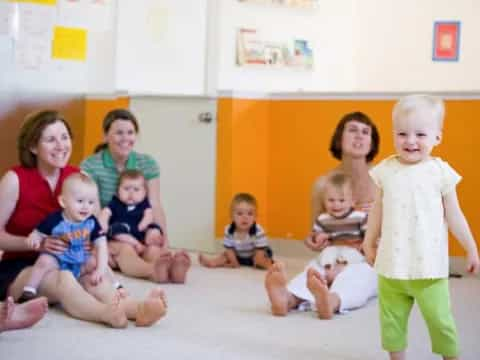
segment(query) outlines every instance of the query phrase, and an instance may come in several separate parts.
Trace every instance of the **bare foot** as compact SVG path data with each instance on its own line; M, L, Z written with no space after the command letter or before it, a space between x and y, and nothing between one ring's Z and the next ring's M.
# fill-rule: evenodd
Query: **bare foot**
M213 267L211 262L210 259L203 254L201 253L199 253L198 258L198 262L202 265L209 268Z
M187 273L191 265L191 261L190 257L186 251L181 250L174 255L172 264L170 268L170 281L173 283L181 283L181 284L185 283Z
M287 289L287 279L284 265L282 263L276 262L268 270L265 279L265 287L269 297L271 305L271 310L273 315L279 316L283 316L287 315L289 308L289 301L292 296Z
M153 265L154 269L153 268L153 273L150 279L155 282L160 283L164 283L168 282L169 278L169 269L171 268L173 260L171 252L164 252L157 258Z
M157 322L161 318L166 314L167 305L166 302L166 298L163 290L158 288L152 290L150 294L148 295L146 300L138 304L137 312L136 317L136 326L150 326Z
M14 304L12 297L8 297L6 301L2 304L0 304L0 332L8 330L20 329L30 327L43 318L48 309L47 299L44 297L40 297L22 304Z
M106 308L102 315L102 321L107 324L115 328L126 328L128 325L128 320L125 311L124 307L123 307L119 297L117 297L116 302L111 304L105 304Z
M322 319L331 319L333 316L333 307L330 301L329 291L328 286L326 281L319 272L312 268L309 268L307 272L307 286L310 291L315 299L316 307L318 316Z

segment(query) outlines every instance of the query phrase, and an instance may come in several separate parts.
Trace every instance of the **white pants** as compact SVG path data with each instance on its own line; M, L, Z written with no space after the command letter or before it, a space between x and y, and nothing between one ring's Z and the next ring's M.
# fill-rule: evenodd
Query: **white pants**
M343 271L337 275L330 287L330 292L338 295L340 299L340 305L339 312L343 312L364 306L370 299L377 296L377 275L374 269L366 263L348 264ZM311 267L323 274L325 270L318 263L315 258L306 266L305 270L290 281L287 287L290 292L297 297L310 303L314 307L315 299L308 289L306 284L307 278L307 269Z
M349 264L360 263L365 261L364 256L355 248L349 246L335 245L331 245L333 246L328 246L318 255L317 260L320 266L324 267L328 265L333 266L340 262L345 262Z

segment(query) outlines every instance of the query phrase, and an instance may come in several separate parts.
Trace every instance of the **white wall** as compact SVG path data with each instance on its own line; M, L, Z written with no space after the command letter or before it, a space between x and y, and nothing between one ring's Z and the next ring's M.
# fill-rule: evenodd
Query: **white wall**
M354 30L354 8L351 0L319 1L318 7L314 9L302 9L275 7L241 3L236 0L222 0L217 2L218 6L216 19L219 25L217 29L218 71L217 85L219 90L253 91L258 92L287 91L351 91L354 85L354 69L352 39ZM266 38L292 40L296 37L311 40L315 58L314 71L287 68L277 69L248 67L238 67L235 63L236 30L243 27L257 29Z
M479 44L480 28L480 0L405 0L401 1L391 0L361 0L362 5L357 8L356 21L355 42L360 45L357 50L357 59L355 70L357 81L355 91L383 92L424 91L438 91L442 92L459 91L480 91L480 48ZM460 42L459 62L432 62L433 22L439 20L448 20L461 21Z
M300 91L329 93L376 92L380 93L421 91L458 92L480 92L480 47L477 42L480 31L480 1L476 0L351 0L319 1L316 9L310 10L274 7L240 3L236 0L217 0L217 34L216 41L218 69L214 80L219 90L226 90L254 92L296 92ZM242 68L235 65L235 50L236 30L240 27L249 27L257 29L267 36L289 37L300 36L312 41L315 59L315 66L313 72L287 69ZM432 62L433 22L439 20L461 20L460 55L458 62Z

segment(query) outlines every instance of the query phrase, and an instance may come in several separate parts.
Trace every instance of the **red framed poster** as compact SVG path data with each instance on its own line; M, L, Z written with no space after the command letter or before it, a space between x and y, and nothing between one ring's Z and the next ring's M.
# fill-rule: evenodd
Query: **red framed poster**
M433 44L433 52L432 61L458 61L459 57L460 23L459 21L434 21Z

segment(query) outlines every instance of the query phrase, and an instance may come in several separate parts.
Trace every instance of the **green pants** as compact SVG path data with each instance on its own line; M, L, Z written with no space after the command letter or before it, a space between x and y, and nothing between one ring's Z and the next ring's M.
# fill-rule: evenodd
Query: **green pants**
M458 344L458 338L455 323L451 312L448 279L406 280L390 279L379 275L378 284L380 318L382 342L383 348L389 352L396 352L404 350L407 346L408 318L413 305L416 300L428 328L431 340L432 351L443 356L450 357L458 356L459 351Z

